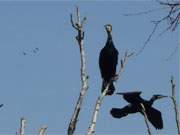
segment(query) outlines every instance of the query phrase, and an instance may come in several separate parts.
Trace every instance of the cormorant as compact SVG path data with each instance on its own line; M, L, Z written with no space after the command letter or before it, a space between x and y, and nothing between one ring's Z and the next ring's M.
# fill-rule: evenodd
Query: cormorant
M4 104L0 104L0 108L4 106Z
M39 48L35 47L37 48L33 49L33 53L37 53L39 50Z
M23 51L22 53L24 56L27 55L26 52Z
M118 61L118 51L115 47L112 39L112 26L110 24L106 24L108 25L105 25L105 27L107 34L108 38L107 36L107 41L103 49L101 50L99 58L99 65L102 79L103 79L102 85L102 89L101 91L103 92L107 85L110 80L114 77L115 77L116 73L116 68ZM107 95L112 95L114 93L115 89L113 82L111 82L110 86L109 84L109 89L106 94Z
M148 119L156 129L162 129L163 127L163 122L162 118L161 113L160 111L152 107L154 101L161 98L167 97L168 96L158 95L153 95L151 99L149 100L144 100L144 99L140 97L141 92L139 91L135 91L137 92L118 93L115 94L123 95L123 97L126 101L130 103L130 104L122 108L112 108L110 112L113 117L116 118L120 118L128 115L129 114L139 112L144 115L143 111L142 113L142 108L141 103L143 104L145 108L145 112L147 116Z

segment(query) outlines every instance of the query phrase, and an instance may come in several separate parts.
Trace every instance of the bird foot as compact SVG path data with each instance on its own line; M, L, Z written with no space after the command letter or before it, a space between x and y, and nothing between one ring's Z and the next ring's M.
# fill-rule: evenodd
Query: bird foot
M114 90L109 90L106 92L106 96L111 96L114 92Z
M117 81L119 79L119 75L117 74L113 77L113 81Z

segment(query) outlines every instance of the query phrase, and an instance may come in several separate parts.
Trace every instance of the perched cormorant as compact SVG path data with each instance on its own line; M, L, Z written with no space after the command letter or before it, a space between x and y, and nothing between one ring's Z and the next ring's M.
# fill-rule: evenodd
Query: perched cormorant
M106 24L108 25L105 25L105 27L107 34L108 38L107 36L107 41L103 49L101 50L99 58L99 65L102 79L103 79L102 85L102 89L101 91L103 92L107 85L110 80L114 77L115 77L116 73L116 68L118 61L118 51L115 47L112 39L112 26L110 24ZM110 86L109 84L109 89L106 94L107 95L112 95L114 93L115 89L113 82L111 82Z
M144 99L140 97L141 92L139 91L135 91L137 92L118 93L115 94L123 95L123 97L126 101L130 103L130 104L122 108L112 108L110 112L113 117L116 118L120 118L128 115L129 114L139 112L144 115L143 111L142 113L142 108L141 103L143 104L145 108L145 112L147 116L148 119L156 129L162 129L163 127L163 122L161 114L161 112L156 109L152 107L154 101L161 98L167 97L168 96L158 95L153 95L151 99L149 100L144 100Z

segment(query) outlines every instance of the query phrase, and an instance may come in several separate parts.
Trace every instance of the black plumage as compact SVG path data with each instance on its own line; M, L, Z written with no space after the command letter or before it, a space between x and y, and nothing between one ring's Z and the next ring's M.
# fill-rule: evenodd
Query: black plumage
M139 91L136 92L118 93L117 94L123 95L123 97L126 101L130 103L130 104L122 108L112 108L110 112L113 117L116 118L120 118L128 115L129 114L139 112L144 115L142 111L142 108L141 103L143 104L145 108L145 112L149 121L150 121L153 126L157 129L162 129L163 127L163 120L160 111L152 107L153 104L155 100L165 97L167 96L157 95L153 95L153 97L149 100L144 100L144 99L140 97L141 92Z
M107 41L103 49L101 50L99 58L99 64L102 80L103 78L102 87L102 92L103 92L107 85L110 80L114 77L115 77L116 73L116 68L118 61L118 51L115 47L112 39L112 26L110 24L106 24L108 25L105 25L106 30L108 37L107 36ZM112 95L114 93L115 89L113 82L114 81L112 81L106 94L107 95Z

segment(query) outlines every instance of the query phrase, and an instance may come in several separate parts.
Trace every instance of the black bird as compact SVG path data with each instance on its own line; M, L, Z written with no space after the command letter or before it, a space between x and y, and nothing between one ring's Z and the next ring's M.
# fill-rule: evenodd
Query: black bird
M27 53L23 51L22 53L24 56L28 54Z
M33 53L37 53L39 50L39 48L35 47L37 48L33 49Z
M0 104L0 108L4 106L4 104Z
M99 65L102 79L103 79L102 85L102 89L101 91L103 92L107 85L110 80L114 77L115 77L116 73L116 68L118 61L118 51L115 47L112 39L112 26L110 24L106 24L108 25L105 25L105 27L107 34L108 38L107 36L107 41L103 49L101 50L99 58ZM112 95L114 93L115 89L113 82L113 80L109 86L109 89L106 94L107 95Z
M140 91L136 91L134 92L121 93L117 93L115 94L123 95L123 97L126 101L130 103L130 104L122 108L112 108L110 112L113 117L116 118L120 118L128 115L129 114L139 112L144 115L143 111L142 113L142 108L141 103L143 104L145 108L145 112L146 114L148 119L156 129L162 129L163 127L163 122L162 118L161 113L160 111L152 107L153 104L155 100L166 97L168 96L158 95L153 95L151 99L149 100L144 100L144 99L140 97L141 92Z
M35 50L39 51L39 48L36 47Z

